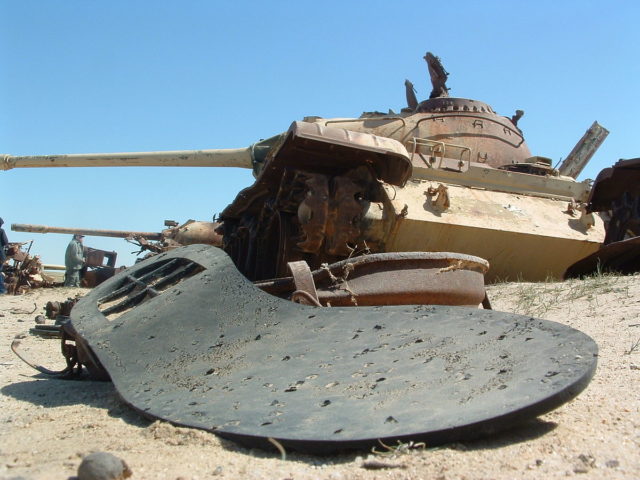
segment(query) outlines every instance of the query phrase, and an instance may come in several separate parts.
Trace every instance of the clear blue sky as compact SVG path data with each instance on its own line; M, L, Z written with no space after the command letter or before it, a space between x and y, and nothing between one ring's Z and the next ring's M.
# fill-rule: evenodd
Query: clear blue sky
M509 116L518 108L526 112L520 123L532 153L557 160L565 156L595 119L612 132L582 176L590 178L620 158L639 157L640 67L640 2L634 1L392 1L152 1L0 0L0 152L16 155L243 147L287 129L291 122L306 116L358 116L362 111L400 109L405 105L403 80L412 79L422 100L431 92L423 55L428 49L440 57L449 73L450 94L488 102L498 113ZM29 223L59 226L150 231L161 230L164 220L208 220L232 201L238 191L253 181L246 170L190 168L77 168L73 169L16 169L0 173L1 212L10 241L35 240L32 249L47 263L61 263L69 235L16 233L9 230L10 223ZM134 247L123 240L86 237L85 245L119 252L119 264L132 264Z

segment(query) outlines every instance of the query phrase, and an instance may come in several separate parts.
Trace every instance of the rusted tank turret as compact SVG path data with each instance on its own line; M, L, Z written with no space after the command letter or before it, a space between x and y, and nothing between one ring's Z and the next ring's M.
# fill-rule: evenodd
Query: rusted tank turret
M366 252L449 251L486 258L491 265L487 278L542 280L550 276L560 277L569 265L599 249L605 237L602 218L584 209L591 186L574 178L607 134L599 125L574 150L571 163L554 170L549 159L531 154L518 123L524 112L518 110L510 117L499 115L485 102L448 96L447 75L438 58L427 52L426 59L433 88L429 100L417 101L411 82L406 81L407 106L398 113L365 112L358 118L331 118L309 117L293 123L287 132L244 149L29 157L5 156L2 168L57 166L96 166L149 165L224 166L252 168L257 181L241 192L219 217L222 246L249 279L258 280L286 275L289 261L305 260L312 269Z

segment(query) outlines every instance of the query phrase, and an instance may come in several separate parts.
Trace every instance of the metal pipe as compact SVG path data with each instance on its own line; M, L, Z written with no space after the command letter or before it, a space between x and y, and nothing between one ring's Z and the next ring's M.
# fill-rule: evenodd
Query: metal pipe
M46 270L53 271L65 271L66 267L63 265L47 264L43 264L42 266L43 270L48 271Z

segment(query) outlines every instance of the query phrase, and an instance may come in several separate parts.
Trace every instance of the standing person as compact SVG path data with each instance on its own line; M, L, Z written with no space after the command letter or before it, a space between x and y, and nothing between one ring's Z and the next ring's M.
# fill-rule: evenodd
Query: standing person
M4 222L2 218L0 218L0 294L5 294L7 291L4 282L4 278L2 272L4 264L6 257L5 247L7 247L9 242L6 233L2 227Z
M64 287L80 287L80 271L84 264L84 249L82 243L84 235L74 234L70 242L67 247L65 254L65 265L66 269Z

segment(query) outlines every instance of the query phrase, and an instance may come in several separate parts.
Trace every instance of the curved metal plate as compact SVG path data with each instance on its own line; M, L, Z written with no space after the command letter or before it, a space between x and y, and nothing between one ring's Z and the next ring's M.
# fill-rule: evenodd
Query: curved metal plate
M447 252L388 252L352 257L323 267L311 272L314 297L324 306L366 306L419 304L476 306L483 302L485 295L484 275L489 268L489 263L484 259L469 255ZM272 295L288 299L297 288L311 292L307 287L301 288L295 273L293 277L284 277L252 282L260 289ZM289 263L302 264L306 265L306 261Z
M122 398L142 413L178 424L209 430L249 446L272 448L267 439L274 438L287 448L316 453L374 445L378 439L426 441L429 445L486 435L548 411L573 398L587 385L595 370L597 346L588 336L569 327L548 321L505 313L460 307L414 306L324 308L299 305L263 293L239 274L223 250L196 244L145 260L97 287L77 304L71 313L73 324L104 364ZM180 282L170 268L188 272ZM145 292L144 282L152 283L155 293ZM192 260L202 268L188 267ZM126 293L130 282L137 286ZM99 311L112 312L106 317Z

